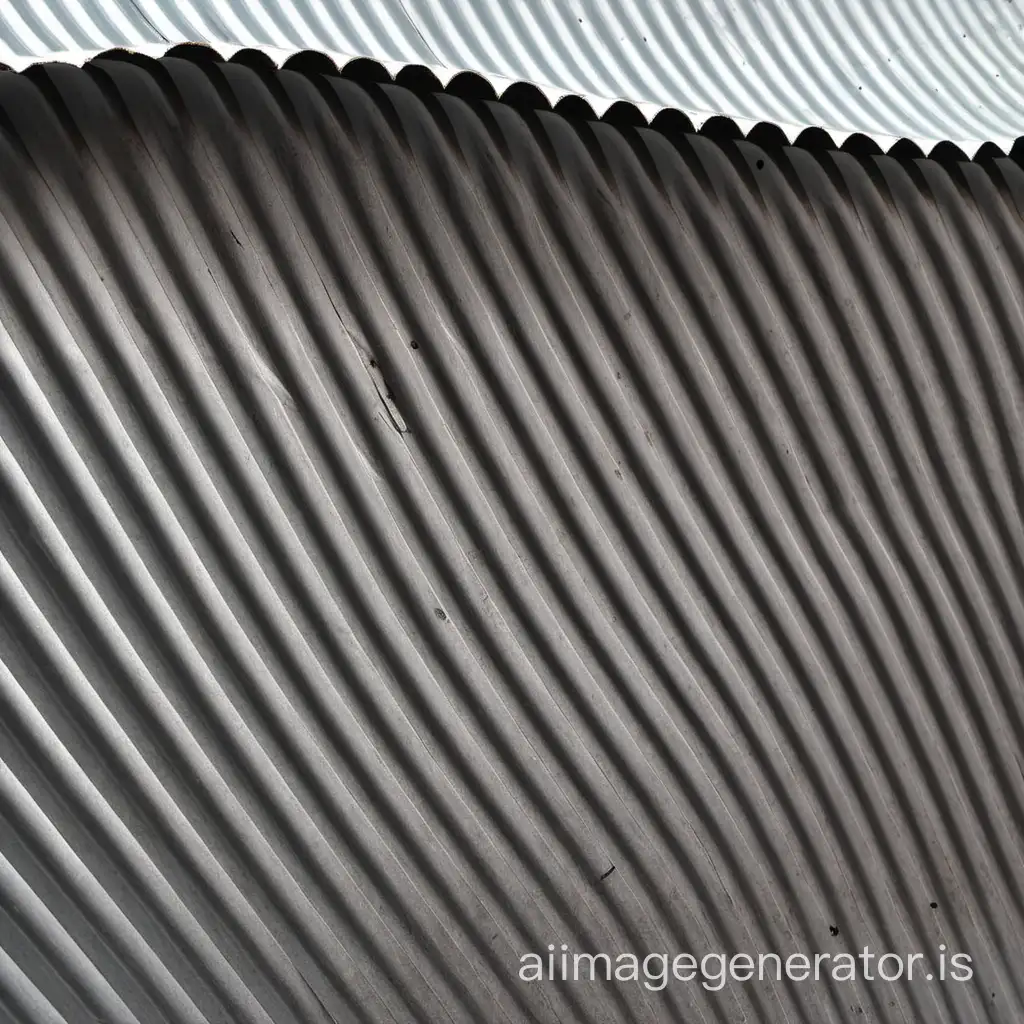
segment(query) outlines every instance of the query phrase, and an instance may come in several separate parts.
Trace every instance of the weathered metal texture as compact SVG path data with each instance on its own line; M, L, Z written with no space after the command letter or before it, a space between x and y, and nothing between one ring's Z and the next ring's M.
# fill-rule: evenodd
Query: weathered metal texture
M663 135L319 76L169 60L0 74L0 1016L4 1022L405 1021L1009 1022L1024 1019L1021 735L1024 721L1024 428L1024 172L1011 160L950 166ZM967 952L974 981L730 983L724 988L518 981L519 956L551 945L592 952L826 951Z
M28 59L70 50L77 62L112 46L144 47L201 40L219 46L319 50L404 64L432 65L443 80L460 70L472 70L502 81L526 80L555 93L585 95L599 111L616 99L685 111L699 124L711 114L781 125L792 141L801 129L814 125L841 136L860 131L887 148L896 138L911 138L927 152L939 141L953 140L970 155L986 140L1007 149L1024 131L1022 120L1024 13L1013 0L732 0L428 0L9 0L0 8L0 57L20 68Z

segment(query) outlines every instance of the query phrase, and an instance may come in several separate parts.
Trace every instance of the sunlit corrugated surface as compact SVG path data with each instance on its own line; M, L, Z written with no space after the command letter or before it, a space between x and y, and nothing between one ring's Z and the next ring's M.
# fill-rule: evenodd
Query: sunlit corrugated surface
M329 78L169 60L0 73L0 1020L19 1022L595 1021L1014 1022L1024 1019L1021 724L1023 720L1024 172L1010 160L952 166L679 138ZM554 944L591 952L825 952L968 953L973 981L730 983L721 993L675 980L659 993L639 985L517 981L520 954Z
M77 60L110 47L205 41L222 47L249 46L315 50L435 67L442 80L463 68L504 80L525 80L554 92L586 95L598 110L615 99L687 111L698 123L709 114L780 124L792 140L803 127L818 126L838 134L862 132L883 144L906 136L928 151L938 141L953 140L971 154L987 140L1006 148L1024 132L1024 6L1017 0L592 0L277 0L8 0L0 10L0 57L20 67L27 58L73 50Z

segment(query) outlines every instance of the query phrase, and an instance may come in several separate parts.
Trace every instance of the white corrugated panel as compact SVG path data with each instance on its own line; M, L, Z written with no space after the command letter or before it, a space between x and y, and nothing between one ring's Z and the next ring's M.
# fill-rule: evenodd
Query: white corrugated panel
M594 0L296 0L9 0L0 10L0 47L13 67L48 54L71 53L78 59L113 46L150 47L185 41L205 41L227 50L244 45L291 51L309 48L345 56L367 56L386 62L427 64L443 79L460 70L472 70L502 80L523 80L556 92L587 96L598 111L615 99L686 111L698 124L709 114L724 114L743 122L767 121L781 125L792 136L806 126L822 126L837 136L860 131L883 143L906 136L927 150L938 141L953 140L971 154L986 140L1007 148L1024 130L1024 65L1019 58L1024 31L1024 3L1005 0L633 0L612 3Z

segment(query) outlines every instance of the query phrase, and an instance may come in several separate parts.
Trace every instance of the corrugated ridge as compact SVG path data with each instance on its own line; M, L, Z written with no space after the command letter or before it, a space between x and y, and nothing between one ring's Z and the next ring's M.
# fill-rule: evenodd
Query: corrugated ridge
M0 817L0 1014L19 1021L847 1020L1010 1021L1020 1016L1022 736L1021 307L1021 169L1008 159L959 166L678 137L336 78L167 59L142 66L114 60L0 76L3 154L0 158L0 469L5 497L0 524ZM973 984L819 984L640 987L518 982L518 956L561 942L587 951L960 950L974 957Z

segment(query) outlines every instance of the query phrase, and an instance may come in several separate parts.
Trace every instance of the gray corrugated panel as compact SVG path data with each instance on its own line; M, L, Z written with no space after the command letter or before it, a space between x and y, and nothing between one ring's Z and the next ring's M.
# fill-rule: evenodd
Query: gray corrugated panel
M29 58L73 50L80 59L110 47L203 41L222 46L278 47L285 51L308 48L387 61L435 65L442 79L465 68L504 80L526 80L555 92L585 95L599 109L616 99L687 111L698 123L711 114L780 124L792 138L805 126L818 126L839 134L863 132L884 143L907 136L927 151L939 141L954 140L971 155L986 140L1006 147L1023 132L1024 67L1018 58L1024 35L1024 15L1011 0L769 0L517 0L190 0L9 0L0 14L0 57L20 66Z
M0 73L0 1019L22 1022L406 1021L1007 1022L1021 1020L1023 643L1024 173L1012 160L952 167L666 136L332 78L166 59ZM565 943L573 953L845 952L968 953L977 974L965 982L828 981L644 985L518 981L519 956Z

